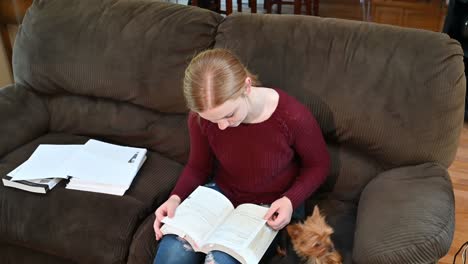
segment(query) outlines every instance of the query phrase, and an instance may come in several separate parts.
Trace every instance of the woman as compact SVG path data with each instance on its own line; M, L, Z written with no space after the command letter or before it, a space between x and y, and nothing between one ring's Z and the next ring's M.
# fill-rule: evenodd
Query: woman
M156 210L156 219L154 225L157 240L161 239L155 260L156 264L171 263L240 263L224 252L214 251L206 255L194 252L188 243L181 238L171 235L163 236L160 230L162 220L165 216L172 217L178 205L198 186L207 184L211 174L215 175L208 186L224 194L236 206L242 203L268 204L270 207L265 217L269 226L276 230L282 229L290 222L294 212L295 217L302 218L304 213L303 203L325 180L329 170L330 160L321 131L315 119L305 106L281 90L264 87L260 87L256 77L249 72L232 53L223 49L213 49L201 53L192 60L185 73L184 84L184 94L189 110L188 123L190 134L190 154L189 159L169 199ZM216 159L220 166L213 166Z

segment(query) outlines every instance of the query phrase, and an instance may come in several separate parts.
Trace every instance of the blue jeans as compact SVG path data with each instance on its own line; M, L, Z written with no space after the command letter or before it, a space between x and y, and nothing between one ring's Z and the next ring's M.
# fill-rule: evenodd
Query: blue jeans
M195 252L187 241L175 235L164 235L159 245L159 247L156 256L154 260L154 264L198 264L202 263L231 264L236 264L241 263L229 255L223 252L219 251L212 251L205 255L205 253Z
M225 253L220 251L212 251L205 255L205 253L195 252L188 242L181 238L175 235L165 235L161 240L154 260L154 264L198 264L202 263L231 264L240 264L237 260ZM265 257L271 256L275 251L277 243L276 237L275 239L266 252ZM219 187L214 183L209 183L204 186L208 187L222 193ZM296 209L293 215L304 213L304 208L302 205L298 210Z

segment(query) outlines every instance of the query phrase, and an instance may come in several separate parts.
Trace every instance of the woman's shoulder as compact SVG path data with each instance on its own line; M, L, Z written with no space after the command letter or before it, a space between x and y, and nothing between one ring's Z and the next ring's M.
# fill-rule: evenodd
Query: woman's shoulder
M279 110L288 117L292 117L297 118L302 116L306 116L311 115L311 113L308 107L296 98L295 96L291 95L287 92L279 88L271 88L278 92L280 99Z

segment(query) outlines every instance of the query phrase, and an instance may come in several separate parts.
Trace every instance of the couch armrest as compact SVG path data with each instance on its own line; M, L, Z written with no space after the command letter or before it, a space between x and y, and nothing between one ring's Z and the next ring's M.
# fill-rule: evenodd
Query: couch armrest
M46 105L40 96L26 88L18 85L11 85L0 89L0 158L17 147L43 134L48 131L49 117Z
M359 264L364 263L435 263L448 252L453 238L454 228L454 196L451 182L447 170L439 165L432 163L426 163L421 165L397 168L381 173L366 186L361 196L358 208L353 254L353 261Z
M156 240L155 234L153 226L155 219L155 215L156 214L152 213L142 222L134 234L129 253L127 264L144 264L153 263L158 243Z

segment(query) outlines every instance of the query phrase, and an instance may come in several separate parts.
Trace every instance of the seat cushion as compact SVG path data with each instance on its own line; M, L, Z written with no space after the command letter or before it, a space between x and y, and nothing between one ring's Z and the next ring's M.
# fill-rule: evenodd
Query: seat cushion
M147 215L152 213L158 205L166 199L183 167L182 165L153 152L148 152L146 161L126 194L122 197L111 195L65 189L65 180L45 195L32 193L0 185L0 243L20 245L40 252L44 252L79 263L125 263L134 232ZM27 144L7 155L0 160L0 173L4 175L27 159L39 144L79 144L87 142L87 137L62 134L47 134Z
M38 264L75 264L77 263L72 261L56 257L57 256L49 255L44 253L18 246L4 244L0 244L0 263L5 264L27 264L31 263Z

